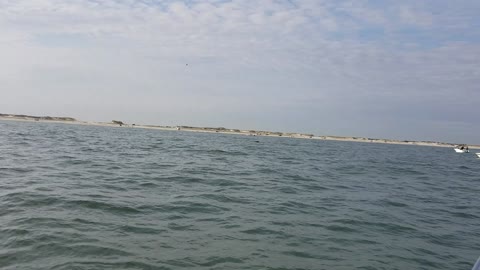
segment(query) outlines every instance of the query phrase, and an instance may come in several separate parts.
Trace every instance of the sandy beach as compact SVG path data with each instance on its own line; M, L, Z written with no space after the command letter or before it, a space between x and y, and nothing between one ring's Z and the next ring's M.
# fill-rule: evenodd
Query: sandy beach
M278 137L304 139L326 140L337 141L390 144L423 146L446 147L453 147L457 144L452 143L425 141L415 141L384 139L357 137L329 136L323 136L310 134L296 133L279 132L252 130L247 130L231 129L220 127L216 128L210 127L174 126L145 125L124 123L120 121L104 122L83 121L68 117L31 116L27 115L0 114L0 120L11 121L40 122L79 125L99 126L119 128L136 128L162 130L178 131L197 132L210 133L231 134L249 136L257 136ZM480 149L480 145L469 145L469 149Z

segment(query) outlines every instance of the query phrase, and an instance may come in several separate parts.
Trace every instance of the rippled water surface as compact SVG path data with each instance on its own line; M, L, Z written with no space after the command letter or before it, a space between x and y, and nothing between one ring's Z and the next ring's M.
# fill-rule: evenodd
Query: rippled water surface
M150 130L0 121L0 269L361 269L470 269L480 253L480 161L471 154L456 154L452 149L442 148L355 143Z

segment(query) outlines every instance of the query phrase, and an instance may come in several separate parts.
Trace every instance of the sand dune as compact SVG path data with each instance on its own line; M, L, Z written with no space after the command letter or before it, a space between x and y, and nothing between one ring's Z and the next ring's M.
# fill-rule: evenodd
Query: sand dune
M49 122L71 124L84 125L103 126L125 128L140 128L147 129L172 130L194 132L200 132L243 135L250 136L259 136L280 137L306 139L344 141L355 142L393 144L425 146L446 147L453 147L458 144L441 142L427 141L415 141L399 140L356 137L328 136L318 136L311 134L278 132L268 131L230 129L222 127L203 127L181 126L166 126L148 125L128 124L118 120L112 120L112 122L93 122L81 121L74 118L68 117L35 116L11 114L0 114L0 120L26 121L33 122ZM469 145L469 148L474 149L480 149L480 145Z

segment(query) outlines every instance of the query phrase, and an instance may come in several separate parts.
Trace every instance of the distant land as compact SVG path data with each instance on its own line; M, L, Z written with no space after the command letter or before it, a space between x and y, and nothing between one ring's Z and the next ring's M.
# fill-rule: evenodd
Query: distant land
M41 120L46 121L65 121L74 122L77 120L76 119L69 117L60 117L40 116L32 116L26 115L6 114L1 114L0 112L0 116L3 120L3 118L20 120L24 120L37 121Z
M349 137L325 135L319 135L299 133L279 132L255 130L248 130L232 129L221 127L204 127L182 126L170 126L148 125L128 124L118 120L113 120L110 122L93 122L81 121L71 117L32 116L28 115L8 114L0 114L0 120L26 121L33 122L46 122L61 123L83 125L101 126L131 128L153 129L164 130L177 130L193 132L200 132L243 135L250 136L258 136L281 137L306 139L327 140L356 142L377 143L389 144L412 145L425 146L448 147L453 147L461 143L451 143L428 141L417 141L401 140L385 139L358 137ZM469 145L469 148L476 149L480 149L480 145Z

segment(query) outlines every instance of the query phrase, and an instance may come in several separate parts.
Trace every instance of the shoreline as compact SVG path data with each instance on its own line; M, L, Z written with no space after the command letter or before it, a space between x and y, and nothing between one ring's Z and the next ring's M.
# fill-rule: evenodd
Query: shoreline
M359 137L326 136L298 133L276 132L266 131L248 130L230 129L219 127L220 128L202 127L180 126L165 126L147 125L125 124L120 121L112 122L102 122L82 121L67 117L52 117L22 116L0 114L0 120L10 121L29 122L56 123L78 125L96 126L122 128L134 128L160 130L175 131L181 131L207 133L230 134L248 136L271 137L306 139L316 140L337 141L372 143L387 144L406 145L423 146L442 147L449 147L453 148L456 144L440 142L396 140L388 139L382 139ZM480 149L480 145L469 145L469 149Z

